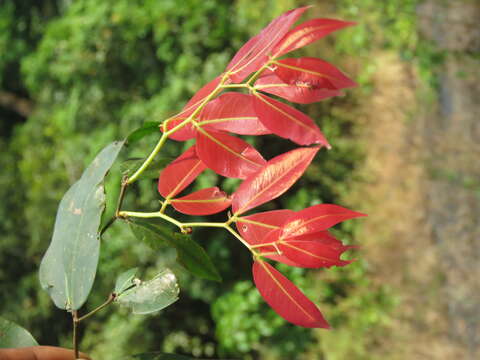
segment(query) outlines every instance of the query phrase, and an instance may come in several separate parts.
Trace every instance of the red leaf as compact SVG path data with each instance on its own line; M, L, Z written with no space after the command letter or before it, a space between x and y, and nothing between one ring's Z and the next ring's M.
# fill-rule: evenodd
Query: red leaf
M252 96L246 94L230 92L223 94L219 97L206 105L201 114L198 124L206 129L221 130L243 135L260 135L272 133L258 120L258 118L253 107Z
M289 139L300 145L321 144L330 149L330 146L318 127L311 118L299 111L283 103L255 92L254 104L255 110L261 122L276 135Z
M195 150L195 146L192 146L180 156L169 164L160 174L158 185L158 190L161 195L166 198L174 197L184 189L202 172L206 169L206 166L198 157Z
M320 18L310 20L299 25L288 32L277 45L273 51L273 57L278 57L302 47L303 47L337 30L350 26L355 25L355 23L332 19Z
M286 220L294 214L294 211L286 209L276 210L258 213L243 217L237 218L236 222L236 226L241 236L251 245L260 244L271 241L266 239L267 235L274 229L279 229L284 224Z
M236 219L236 227L243 238L251 245L255 245L275 242L279 239L281 232L281 227L286 220L295 212L287 209L282 209L258 213ZM298 266L297 264L284 256L279 254L271 254L278 250L273 246L263 246L255 249L264 256L273 260L284 263L290 266ZM264 255L267 253L271 253L268 255Z
M300 58L290 58L277 61L275 63L278 67L274 70L275 74L285 82L289 84L306 85L326 89L335 90L358 86L355 82L349 78L334 66L323 60L317 58L305 57Z
M210 215L224 210L231 205L231 201L225 192L221 191L218 187L212 187L197 191L183 197L171 200L172 206L179 212L190 215Z
M232 208L233 212L237 215L273 199L281 195L291 187L303 173L308 166L319 149L319 147L313 148L299 148L280 155L268 161L262 169L246 179L238 188L233 195Z
M211 131L200 128L197 134L197 153L201 160L211 169L221 175L233 178L245 178L263 167L266 162L261 155L251 145L240 139L221 132Z
M328 230L318 231L320 232L309 233L291 238L288 238L288 241L300 240L303 241L313 241L321 243L336 248L341 248L344 246L341 241L335 238Z
M205 85L189 100L180 113L171 118L165 121L168 121L167 126L167 131L172 129L190 116L207 97L216 89L219 84L221 80L221 76L219 76L214 79ZM191 139L195 137L196 133L195 127L191 124L187 124L182 128L169 136L169 138L179 141L183 141Z
M329 204L318 204L295 213L283 226L282 239L300 236L307 234L326 230L336 224L345 220L358 217L367 216L359 212L355 212L337 205Z
M289 240L287 241L281 241L278 246L284 256L296 263L298 267L315 268L337 266L343 266L352 262L339 259L341 254L350 248L349 246L333 246L317 241L307 241Z
M256 251L261 254L261 256L271 259L278 262L283 263L289 266L298 267L302 267L302 265L295 262L284 255L280 253L281 249L277 246L280 239L281 229L273 229L260 241L264 244L271 244L271 245L255 248Z
M260 260L253 262L253 276L255 284L261 295L274 311L287 321L297 325L309 328L329 328L328 324L315 304L308 299L296 286L269 264Z
M303 104L307 104L320 101L327 98L338 96L342 94L339 90L322 89L309 84L299 83L287 84L272 72L259 78L255 83L255 89L278 96L290 101Z
M258 70L262 66L269 61L268 55L274 47L288 31L291 26L301 15L308 7L302 7L286 12L275 19L257 35L250 39L235 55L228 65L227 70L229 74L229 78L235 83L239 83L248 75L253 72Z

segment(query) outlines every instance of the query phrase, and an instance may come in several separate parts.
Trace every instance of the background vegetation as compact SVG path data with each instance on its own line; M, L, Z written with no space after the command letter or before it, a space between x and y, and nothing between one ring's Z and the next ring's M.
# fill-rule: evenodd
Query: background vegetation
M346 268L317 271L281 268L319 304L334 329L330 332L304 329L287 324L267 307L251 283L249 253L221 231L197 231L194 238L207 249L225 277L221 285L193 278L179 269L181 300L156 316L133 316L123 309L107 309L82 327L81 349L97 359L116 359L130 353L159 350L205 358L280 359L426 359L475 358L480 346L478 265L480 192L478 105L473 101L480 96L478 17L480 6L476 1L462 0L451 6L440 0L341 0L308 2L317 5L308 12L308 17L336 17L360 23L309 47L306 55L319 56L338 65L360 82L360 87L339 98L304 107L318 123L334 147L321 153L299 183L275 204L296 210L319 202L332 202L371 214L366 221L351 221L336 229L338 237L362 247L352 255L359 260ZM70 318L56 308L38 284L38 265L49 243L58 202L70 184L74 182L99 150L112 140L122 138L146 121L159 121L178 111L189 97L221 71L238 48L276 15L306 2L291 0L274 1L156 0L2 0L0 10L0 314L30 330L41 344L70 346ZM146 275L171 262L172 255L138 243L123 224L116 223L103 242L99 272L87 308L93 308L104 300L119 273L138 264ZM155 181L146 179L128 196L125 208L154 209L157 201ZM286 140L267 138L256 144L267 158L291 146ZM144 156L157 140L152 135L130 151L130 156ZM207 172L199 181L218 181L228 192L237 185ZM119 177L108 178L109 198L115 200ZM166 157L179 155L182 144L171 142ZM459 195L442 201L445 192ZM452 212L443 213L447 203Z

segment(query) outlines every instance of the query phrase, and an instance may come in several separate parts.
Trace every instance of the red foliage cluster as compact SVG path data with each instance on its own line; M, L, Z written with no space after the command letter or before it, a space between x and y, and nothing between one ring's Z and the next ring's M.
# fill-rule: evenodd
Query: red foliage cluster
M313 19L290 29L307 7L303 7L288 12L275 19L259 34L250 39L237 53L228 65L225 72L199 90L178 114L165 122L162 129L171 139L182 141L196 138L196 143L162 171L158 186L159 193L179 212L192 215L205 215L219 212L231 206L233 215L227 223L235 223L239 233L254 256L253 271L254 282L266 302L281 316L290 322L301 326L328 328L328 324L316 306L292 283L267 262L267 258L293 266L309 268L343 266L351 262L339 259L348 248L327 231L338 222L365 215L336 205L326 204L315 205L298 212L287 210L268 211L244 216L245 212L278 197L290 188L304 172L320 148L331 147L313 119L298 110L266 94L271 94L289 101L303 104L315 102L341 94L341 90L357 85L334 66L321 59L307 57L278 59L283 55L309 44L337 30L353 25L353 23L329 19ZM312 147L301 147L266 161L256 149L231 133L242 135L255 135L274 134L303 146L316 145ZM230 196L216 187L203 189L181 197L177 197L206 167L223 176L244 180L236 191ZM230 90L243 90L249 93L234 92Z

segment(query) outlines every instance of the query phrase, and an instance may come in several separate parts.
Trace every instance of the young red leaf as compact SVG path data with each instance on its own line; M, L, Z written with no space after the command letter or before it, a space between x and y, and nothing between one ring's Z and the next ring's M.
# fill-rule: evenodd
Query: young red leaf
M167 124L167 130L170 130L177 126L191 115L205 99L207 97L216 89L219 84L221 80L221 76L219 76L214 79L205 85L189 100L180 113L169 119ZM176 131L168 137L174 140L181 141L185 141L190 139L195 138L196 132L195 127L191 124L187 124L182 128ZM163 130L163 127L160 128Z
M299 148L280 155L268 161L263 168L246 179L233 194L232 209L236 216L275 198L279 196L289 189L298 179L303 173L308 166L319 149L317 146L313 148Z
M256 247L255 250L262 256L290 266L298 267L302 267L302 265L295 262L279 252L281 251L278 246L278 244L280 239L282 228L270 230L262 239L259 243L266 244L272 244L260 247Z
M256 245L277 242L281 234L281 227L286 220L295 212L294 211L286 209L258 213L236 219L236 226L241 236L251 245ZM280 254L272 254L278 251L273 245L268 245L270 246L259 247L255 249L264 256L273 260L284 263L290 266L298 266L297 264Z
M206 129L220 130L243 135L261 135L271 133L258 119L253 106L251 95L232 92L224 94L207 104L200 116L198 124Z
M299 111L293 108L288 105L258 93L255 93L254 104L255 110L261 122L276 135L289 139L300 145L320 144L330 148L330 146L318 127L311 118Z
M367 216L361 213L350 210L337 205L329 204L318 204L302 210L292 215L283 226L282 239L285 239L326 230L336 224L345 220L358 217Z
M236 220L236 226L240 234L249 244L254 245L261 244L270 241L266 239L268 233L275 229L279 229L286 221L290 217L294 214L294 210L285 209L280 210L276 210L258 213L249 216L241 217Z
M335 238L328 230L320 231L319 232L309 233L298 236L292 238L288 238L288 241L300 240L301 241L313 241L321 243L336 248L341 248L344 246L341 241Z
M169 164L160 174L158 185L158 190L161 195L166 198L169 197L174 197L190 184L198 175L206 169L206 165L196 156L195 146L192 146L180 156Z
M301 58L288 58L274 62L277 67L274 71L276 75L286 83L291 84L303 84L320 88L334 90L358 86L355 82L349 78L334 66L327 62L317 58L303 57Z
M355 23L332 19L320 18L312 19L297 26L288 32L277 45L272 52L274 57L278 57L314 42L334 31L350 26L355 25Z
M262 296L275 312L287 321L297 325L309 328L329 328L328 324L315 304L308 299L296 286L269 264L260 260L256 260L253 264L253 276L256 287Z
M352 262L339 259L341 254L350 248L349 246L333 246L316 241L309 241L289 240L287 241L282 241L278 244L278 248L281 250L282 254L292 261L297 264L296 266L300 267L315 268L337 266L343 266Z
M235 83L241 82L246 76L255 71L268 62L271 51L282 38L287 33L289 29L308 7L302 7L286 12L275 19L257 35L250 39L235 55L228 65L227 70L230 79Z
M271 94L275 95L290 101L303 104L307 104L320 101L327 98L338 96L342 94L339 90L322 89L313 85L299 82L300 83L287 84L274 73L271 72L259 78L255 83L255 89Z
M221 191L218 187L212 187L197 191L183 197L171 200L172 206L179 212L190 215L208 215L221 212L231 205L231 201L225 192Z
M199 157L208 167L222 176L234 178L245 178L259 170L264 166L266 162L258 151L246 142L240 139L221 132L213 131L199 128L197 135L197 153Z

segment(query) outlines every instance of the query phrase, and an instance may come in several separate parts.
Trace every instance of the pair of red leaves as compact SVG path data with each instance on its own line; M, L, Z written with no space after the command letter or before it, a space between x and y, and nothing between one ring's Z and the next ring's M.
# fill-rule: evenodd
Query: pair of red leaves
M237 228L246 241L256 247L263 256L291 266L310 268L317 268L348 265L351 261L340 260L340 256L351 247L344 245L328 232L328 228L342 221L364 215L336 205L326 204L319 204L297 212L289 210L278 210L261 213L239 218L236 222ZM281 316L288 321L299 326L329 328L328 324L315 304L306 297L296 286L269 264L257 257L253 265L253 277L257 288L268 304Z
M207 168L198 155L198 144L193 146L167 166L161 173L158 184L159 193L169 201L175 209L183 213L193 215L207 215L222 211L231 205L234 214L239 215L251 209L276 198L288 190L300 177L309 165L319 148L300 148L280 155L272 159L242 182L238 189L229 197L217 188L203 189L179 198L174 197L195 180L197 176Z
M177 115L167 120L161 130L168 130L170 138L180 141L196 138L196 143L164 169L160 175L158 190L176 210L189 215L206 215L220 212L231 206L238 232L252 248L255 255L253 270L254 281L261 295L277 313L288 321L301 326L328 328L328 324L316 306L292 283L261 257L265 257L294 266L312 268L343 266L351 262L339 259L350 246L345 246L328 232L329 228L339 222L364 215L335 205L321 204L296 212L289 210L279 210L242 216L246 212L279 196L289 189L304 172L321 146L331 147L312 119L295 108L261 93L271 94L292 102L307 104L342 94L340 90L357 85L334 66L323 60L309 57L278 59L283 55L309 44L339 29L353 25L353 23L329 19L314 19L289 29L308 7L289 11L275 19L259 34L250 39L236 54L228 65L225 72L200 89ZM243 140L228 133L243 135L258 135L275 134L301 145L317 144L320 146L299 148L266 161L256 149ZM203 189L181 197L176 197L208 167L222 176L245 179L231 197L216 187ZM253 72L259 72L243 86L250 93L228 92L208 102L210 98L223 90L222 86L239 84Z

